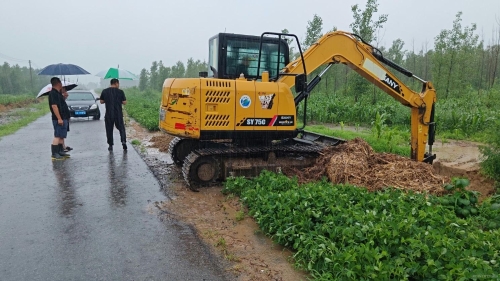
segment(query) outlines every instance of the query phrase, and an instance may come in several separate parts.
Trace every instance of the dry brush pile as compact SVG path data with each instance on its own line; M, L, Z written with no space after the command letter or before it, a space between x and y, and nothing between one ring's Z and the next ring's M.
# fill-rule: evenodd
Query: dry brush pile
M360 138L356 138L338 146L326 148L313 166L301 170L291 169L284 172L288 175L297 175L299 182L304 183L313 181L317 181L326 176L333 184L349 184L366 187L371 191L381 190L386 187L392 187L419 192L424 192L439 195L445 193L443 185L451 179L436 174L433 167L427 163L417 162L407 158L397 155L385 153L375 153L368 143Z

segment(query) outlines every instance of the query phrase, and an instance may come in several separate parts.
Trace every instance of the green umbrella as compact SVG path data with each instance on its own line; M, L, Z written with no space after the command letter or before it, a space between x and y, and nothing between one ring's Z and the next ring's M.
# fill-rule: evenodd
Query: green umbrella
M110 68L106 71L103 71L97 74L96 76L102 77L104 79L110 79L114 78L124 80L138 80L137 76L126 70L117 68Z

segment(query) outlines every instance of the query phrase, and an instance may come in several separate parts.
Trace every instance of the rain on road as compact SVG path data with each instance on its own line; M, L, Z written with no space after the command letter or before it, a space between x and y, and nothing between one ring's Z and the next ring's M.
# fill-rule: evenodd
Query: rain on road
M108 154L103 120L71 120L67 143L75 149L70 152L72 158L61 161L51 161L50 146L53 133L49 114L11 135L0 139L0 280L205 280L225 280L224 273L219 265L189 227L178 221L160 219L154 206L155 201L167 200L154 176L130 144L128 152L124 152L119 144L119 135L115 128L115 150Z

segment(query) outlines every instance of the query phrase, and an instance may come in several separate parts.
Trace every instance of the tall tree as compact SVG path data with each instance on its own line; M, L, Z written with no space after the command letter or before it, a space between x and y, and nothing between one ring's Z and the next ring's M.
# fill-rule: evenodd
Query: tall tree
M350 7L353 13L354 22L350 24L352 31L362 37L367 42L377 41L376 31L381 28L382 28L388 17L386 13L379 16L377 20L373 20L374 14L378 12L378 5L376 0L367 0L367 2L364 10L361 10L357 4ZM355 72L351 71L349 75L351 78L349 79L351 87L354 93L354 100L357 102L362 94L368 93L370 84L365 79ZM346 82L348 79L346 76Z
M207 66L199 60L196 60L196 62L193 58L189 58L187 62L186 69L185 77L188 78L192 78L197 77L199 76L199 72L203 71L207 71Z
M383 14L379 16L377 20L373 20L373 17L376 12L378 12L378 7L377 0L367 0L366 6L364 10L361 10L358 5L358 4L351 6L352 13L353 11L354 22L350 24L352 31L362 37L365 41L370 42L377 40L376 31L382 28L384 23L387 22L388 16L387 14Z
M176 78L184 78L185 76L185 67L182 61L178 61L175 65L171 67L171 77Z
M151 66L150 71L150 87L151 87L155 90L159 90L158 86L159 84L159 78L158 67L158 63L155 61L154 61Z
M170 77L170 67L165 67L162 61L160 60L158 64L158 71L159 79L158 83L159 83L158 87L161 91L165 80L166 79Z
M396 63L400 65L402 65L406 52L406 50L403 50L404 44L405 44L402 40L398 38L399 39L394 40L391 47L388 50L385 55L391 60Z
M296 44L293 43L294 41L293 37L288 37L287 36L286 41L289 47L289 60L292 61L297 57L298 57L298 54L295 54L295 49ZM288 34L289 34L288 28L287 30L286 28L281 30L281 33Z
M142 91L146 90L148 87L148 81L149 79L147 71L145 68L143 68L140 73L139 82L139 89Z
M323 22L322 18L315 14L313 17L312 21L308 21L308 25L306 31L306 37L304 41L303 40L302 48L304 52L306 50L313 44L322 36Z
M472 77L473 67L468 66L472 54L477 53L479 36L475 34L476 24L473 24L469 27L462 28L461 21L462 12L458 12L455 19L451 30L442 30L439 35L435 38L435 49L436 53L434 57L436 77L436 89L443 89L446 97L450 96L450 92L454 92L457 94L463 94L471 80L463 77Z

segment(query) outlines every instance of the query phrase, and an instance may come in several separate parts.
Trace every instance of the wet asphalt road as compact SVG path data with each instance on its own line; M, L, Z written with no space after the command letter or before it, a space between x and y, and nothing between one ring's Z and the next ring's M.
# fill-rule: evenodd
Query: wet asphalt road
M172 220L162 220L154 206L155 201L167 200L158 183L138 154L129 143L128 153L124 153L120 145L115 145L114 153L108 153L103 120L71 120L67 144L75 148L70 153L72 158L62 161L52 161L50 157L50 146L53 134L49 114L11 135L0 139L0 280L214 280L224 280L223 272L188 226ZM119 134L115 128L115 143L119 143Z

